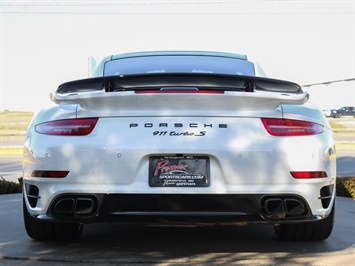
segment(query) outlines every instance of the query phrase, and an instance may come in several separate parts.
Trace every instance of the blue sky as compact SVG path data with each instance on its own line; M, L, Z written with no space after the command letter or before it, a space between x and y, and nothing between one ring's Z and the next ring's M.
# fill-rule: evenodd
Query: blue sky
M98 59L106 55L124 52L155 50L208 50L234 52L252 56L261 64L269 76L305 84L343 79L354 78L355 25L355 0L341 1L246 1L240 0L220 1L200 0L178 1L174 0L118 1L55 1L8 1L2 0L0 4L1 50L0 74L1 79L0 110L21 110L36 111L49 99L48 95L62 82L88 77L88 57L92 56ZM336 105L355 105L354 84L342 89L342 93L336 93ZM331 91L323 90L327 93L314 93L320 103L334 97Z

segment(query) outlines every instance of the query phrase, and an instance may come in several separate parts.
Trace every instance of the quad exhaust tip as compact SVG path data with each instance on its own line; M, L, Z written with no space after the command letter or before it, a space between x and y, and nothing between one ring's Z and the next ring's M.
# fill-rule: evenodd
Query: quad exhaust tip
M52 209L53 214L57 215L74 216L79 216L81 217L86 216L90 216L94 214L97 208L97 201L94 199L90 197L83 197L77 198L69 197L65 197L56 201Z
M306 208L304 204L299 200L294 198L269 198L265 201L264 205L264 209L266 213L268 218L284 218L288 217L301 216L305 214L306 210Z

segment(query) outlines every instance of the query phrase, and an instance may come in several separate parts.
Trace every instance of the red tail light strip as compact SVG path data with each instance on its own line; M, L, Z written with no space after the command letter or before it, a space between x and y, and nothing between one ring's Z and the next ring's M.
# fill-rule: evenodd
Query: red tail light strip
M274 136L298 136L313 135L317 134L322 133L324 129L323 126L315 123L304 121L287 119L269 118L261 118L262 122L264 126L268 133Z
M95 126L99 118L84 118L82 119L74 119L60 120L42 123L43 124L37 124L35 128L37 132L44 134L51 135L61 135L80 136L87 135L91 133Z
M53 171L45 170L47 171L39 170L34 170L31 175L31 177L35 177L52 178L64 178L68 175L69 171Z
M224 94L224 91L222 90L137 90L136 89L135 94L158 94L175 93L179 93L196 94Z
M298 179L302 179L319 178L323 178L327 177L327 173L323 171L303 171L297 172L299 171L295 171L291 172L291 174L294 178Z

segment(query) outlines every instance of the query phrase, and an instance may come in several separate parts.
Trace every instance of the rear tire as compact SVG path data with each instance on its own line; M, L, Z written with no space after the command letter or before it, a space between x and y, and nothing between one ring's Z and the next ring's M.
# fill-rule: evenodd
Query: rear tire
M79 239L81 235L83 229L83 225L78 223L63 223L53 222L41 221L31 216L28 211L24 199L23 202L23 212L25 228L28 235L32 238L36 240L45 241L70 241Z
M274 227L276 236L279 240L292 241L321 241L327 239L330 235L332 231L334 223L335 207L334 204L332 210L328 217L319 221L311 222L300 223L290 224L282 224Z

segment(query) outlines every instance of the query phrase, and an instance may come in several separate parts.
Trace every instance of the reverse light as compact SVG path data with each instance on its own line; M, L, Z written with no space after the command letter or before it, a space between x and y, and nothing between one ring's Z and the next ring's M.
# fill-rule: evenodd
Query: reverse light
M327 177L327 176L326 172L322 171L295 171L291 172L291 174L294 178L298 179L302 179L319 178L323 178Z
M274 136L298 136L313 135L317 134L322 133L324 129L322 125L315 123L305 121L288 119L268 118L261 118L262 122L264 126L268 133Z
M71 119L52 121L36 125L35 130L39 133L50 135L59 135L80 136L87 135L91 133L95 126L99 118L83 118L81 119Z

